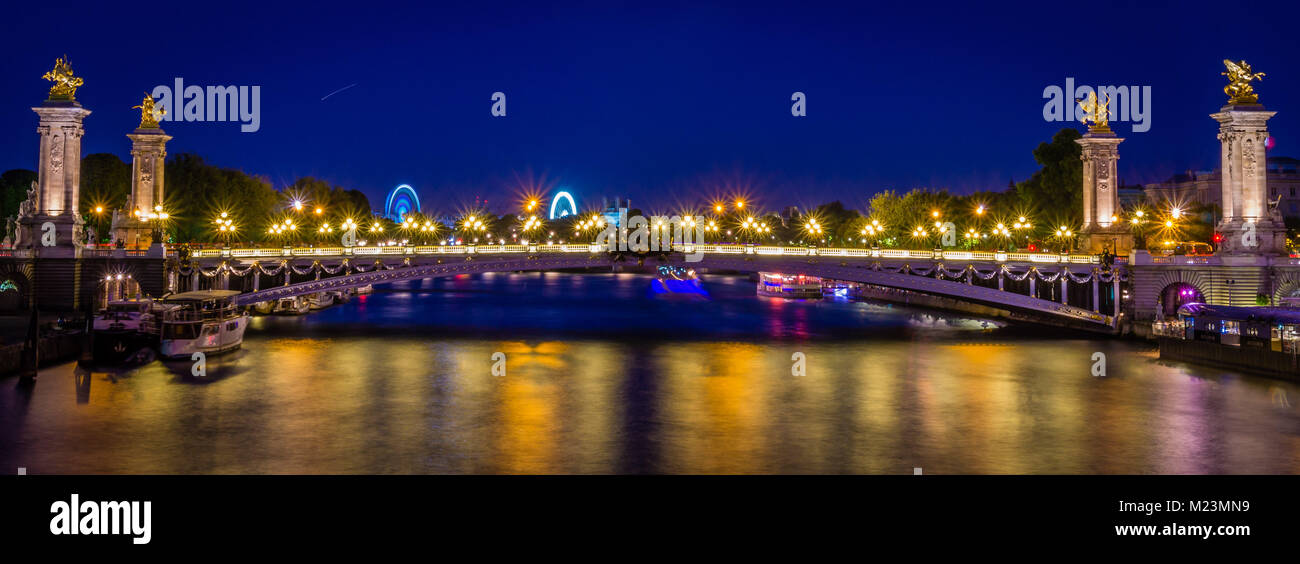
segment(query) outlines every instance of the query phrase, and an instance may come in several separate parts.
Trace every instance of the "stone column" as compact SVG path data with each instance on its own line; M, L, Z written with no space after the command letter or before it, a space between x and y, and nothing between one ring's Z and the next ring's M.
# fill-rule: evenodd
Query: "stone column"
M1087 242L1088 252L1099 252L1108 247L1117 254L1129 254L1133 245L1131 233L1118 217L1121 212L1118 196L1119 181L1117 169L1118 153L1117 147L1123 140L1109 129L1094 126L1081 138L1075 141L1082 146L1083 225L1081 232Z
M1100 313L1099 290L1099 272L1095 270L1093 271L1092 286L1092 304L1094 313Z
M39 115L40 144L38 166L38 180L33 192L29 192L29 200L22 205L19 220L22 230L18 246L41 249L42 256L79 257L81 246L80 235L82 221L78 213L80 189L81 139L84 133L83 119L91 113L74 100L47 100L42 106L31 108ZM52 236L54 245L47 245L51 240Z
M171 138L159 127L142 127L151 124L144 124L126 137L132 140L132 179L131 192L125 212L115 219L114 238L122 240L130 246L159 243L151 240L153 226L148 219L148 214L158 214L158 206L164 205L164 176L166 151L165 145Z
M1113 311L1113 318L1115 322L1118 328L1118 321L1121 311L1121 300L1120 277L1118 271L1111 270L1113 278L1112 283Z
M1211 116L1220 124L1218 138L1221 144L1222 207L1224 216L1216 228L1224 237L1219 249L1220 253L1232 255L1276 255L1285 253L1286 230L1279 211L1270 208L1267 184L1265 143L1268 137L1266 122L1277 112L1266 111L1261 104L1240 104L1230 103Z

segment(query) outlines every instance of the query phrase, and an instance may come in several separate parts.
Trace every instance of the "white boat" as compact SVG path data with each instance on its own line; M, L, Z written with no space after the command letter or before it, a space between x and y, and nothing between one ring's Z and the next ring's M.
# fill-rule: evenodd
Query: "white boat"
M365 295L369 294L373 292L373 285L367 285L361 286L356 288L355 291L357 295Z
M820 278L802 275L786 275L778 273L772 273L762 272L757 287L757 294L763 296L802 299L822 299L822 282Z
M276 301L274 307L274 313L280 315L300 315L310 312L310 304L308 300L305 296L293 296L295 297L282 298Z
M317 310L324 309L331 306L335 303L335 293L326 291L328 292L319 292L309 295L307 298L308 303L311 310Z
M164 304L178 306L162 312L161 327L160 354L167 358L190 358L193 353L217 354L241 347L243 335L249 323L248 313L241 313L231 300L241 292L230 290L203 290L175 294L164 298Z

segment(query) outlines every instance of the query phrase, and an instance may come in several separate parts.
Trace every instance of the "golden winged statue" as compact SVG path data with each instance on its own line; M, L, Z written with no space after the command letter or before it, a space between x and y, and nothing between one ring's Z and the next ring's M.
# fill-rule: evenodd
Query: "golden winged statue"
M1089 132L1097 132L1101 133L1110 132L1108 124L1109 118L1109 110L1110 98L1108 94L1104 103L1100 103L1094 92L1090 91L1085 99L1076 101L1079 105L1081 112L1080 120L1084 123L1093 122L1089 127Z
M156 108L154 98L146 92L141 105L133 106L132 109L141 109L141 121L138 127L142 129L155 129L159 127L159 122L166 113L165 108Z
M54 83L49 92L49 100L75 100L74 96L77 88L83 85L84 79L74 76L66 55L62 58L58 58L53 69L41 77Z
M1235 63L1226 59L1222 62L1228 70L1220 74L1228 77L1229 83L1223 90L1229 97L1229 102L1233 104L1254 104L1258 103L1258 97L1250 83L1265 76L1263 72L1254 73L1252 67L1244 60Z

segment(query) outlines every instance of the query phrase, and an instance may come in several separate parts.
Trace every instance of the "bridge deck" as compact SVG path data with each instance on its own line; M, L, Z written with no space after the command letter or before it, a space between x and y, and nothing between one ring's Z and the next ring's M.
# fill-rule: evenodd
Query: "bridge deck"
M1032 276L1053 283L1104 281L1109 287L1114 278L1096 256L964 251L925 251L882 249L827 249L725 245L698 245L646 260L704 269L747 272L778 271L897 288L1039 314L1099 327L1114 326L1114 316L1056 301L974 284L975 276L985 280L1006 275L1017 281ZM600 267L605 268L637 261L636 256L607 253L603 245L560 245L420 246L202 250L195 253L196 268L184 274L211 278L220 274L247 275L253 267L266 276L284 276L287 284L263 288L239 296L236 301L243 305L329 290L336 290L388 282L480 272L523 271ZM290 274L308 275L315 270L318 279L288 284ZM689 252L699 251L697 262L688 260Z
M191 257L198 259L225 259L320 258L443 255L496 254L565 254L604 253L607 249L602 243L584 244L472 245L419 245L372 247L303 247L202 249L193 251ZM849 257L856 258L950 260L961 261L1090 264L1098 264L1101 258L1097 255L1017 252L934 250L793 247L737 245L702 244L698 245L676 245L672 250L676 252L730 255Z

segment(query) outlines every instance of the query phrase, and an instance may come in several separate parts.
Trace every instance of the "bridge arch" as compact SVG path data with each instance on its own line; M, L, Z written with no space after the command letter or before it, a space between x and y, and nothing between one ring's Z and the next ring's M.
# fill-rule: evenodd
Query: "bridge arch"
M1300 272L1292 271L1278 271L1272 302L1275 305L1282 305L1284 298L1296 298L1300 297Z
M0 311L10 312L25 309L30 306L31 300L30 266L11 263L1 263L0 268Z
M602 268L643 263L647 266L666 264L692 268L746 273L772 271L821 277L899 289L1066 320L1071 324L1093 329L1108 329L1114 321L1110 316L1086 308L972 283L972 276L996 276L1001 266L987 265L985 271L971 271L969 265L954 264L947 268L940 264L925 268L888 269L877 263L849 265L846 261L790 257L750 257L742 255L705 255L700 262L687 262L681 254L641 259L615 256L602 252L547 255L519 254L513 256L482 254L438 257L419 263L406 259L385 264L383 260L370 259L327 267L317 261L306 267L308 271L319 269L335 276L259 290L237 296L236 304L246 305L300 295L406 280L451 276L462 274L584 268ZM1111 284L1116 273L1102 273L1091 265L1076 265L1072 272L1064 264L1058 271L1045 273L1032 269L1021 274L1005 273L1020 279L1033 275L1047 283L1069 280L1078 283ZM215 276L218 271L205 271L204 276ZM293 266L295 273L302 274L299 266Z
M1184 280L1170 281L1162 286L1156 301L1156 319L1168 319L1177 317L1177 312L1180 307L1189 303L1207 303L1207 294L1192 281Z

